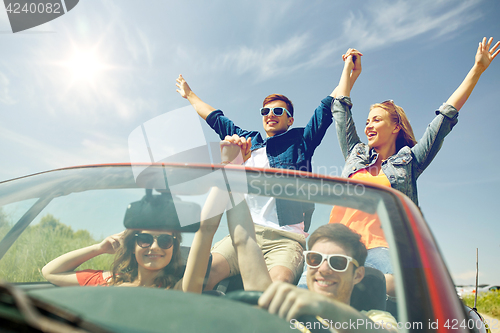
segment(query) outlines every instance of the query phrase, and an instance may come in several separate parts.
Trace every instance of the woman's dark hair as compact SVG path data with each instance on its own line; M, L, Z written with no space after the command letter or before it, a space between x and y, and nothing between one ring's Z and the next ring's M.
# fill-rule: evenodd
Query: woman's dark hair
M123 244L116 253L114 261L111 268L112 276L109 283L111 285L118 285L127 282L134 282L138 275L138 264L135 255L135 235L138 231L136 230L129 229L125 232ZM178 282L182 274L182 268L183 264L180 251L180 244L182 240L181 233L173 231L171 235L175 236L174 240L172 257L170 263L160 271L154 282L154 287L170 289Z

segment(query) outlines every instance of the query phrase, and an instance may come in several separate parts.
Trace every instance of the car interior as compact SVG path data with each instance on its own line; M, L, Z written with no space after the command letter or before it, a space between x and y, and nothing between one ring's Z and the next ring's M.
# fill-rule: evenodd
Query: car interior
M147 177L142 174L142 184L149 187L138 187L129 174L109 176L103 170L78 170L77 177L68 171L66 175L42 175L45 179L34 184L22 183L0 191L0 205L5 218L9 221L0 230L0 255L8 257L16 253L30 230L37 227L52 228L49 234L55 239L58 232L64 230L73 237L86 230L94 242L127 228L156 229L159 216L171 210L170 205L174 202L178 217L170 220L169 229L185 231L181 249L183 258L187 259L193 232L198 228L200 212L216 177L205 170L166 169L146 170ZM330 192L310 196L310 190L316 186L316 180L307 178L290 179L250 172L242 179L238 178L241 171L228 169L224 171L234 193L241 189L267 196L276 196L299 203L304 202L314 206L309 232L328 222L330 211L335 205L359 209L369 213L379 213L389 241L395 242L389 227L395 213L386 202L387 198L367 187L363 193L357 193L353 184L331 185L322 187ZM352 297L352 306L359 310L386 309L385 280L383 273L367 267L364 280L355 286ZM15 278L16 271L4 278L25 290L33 290L54 287L36 272L30 277ZM213 290L204 293L211 296L224 296L243 289L242 278L238 275L221 281ZM39 269L50 260L73 248L55 249L42 243L32 245L47 252L37 258ZM80 268L106 269L111 262L110 258L102 261L91 259ZM294 194L265 193L266 188L270 188L266 182L289 188ZM228 234L227 223L224 215L215 237L214 243ZM228 188L225 181L216 180L215 187ZM149 225L134 224L138 217ZM304 193L298 189L305 186L310 188ZM394 303L392 313L397 316L397 307ZM205 282L210 271L210 263L206 273ZM26 268L18 265L18 273ZM78 244L70 244L74 248L78 248Z

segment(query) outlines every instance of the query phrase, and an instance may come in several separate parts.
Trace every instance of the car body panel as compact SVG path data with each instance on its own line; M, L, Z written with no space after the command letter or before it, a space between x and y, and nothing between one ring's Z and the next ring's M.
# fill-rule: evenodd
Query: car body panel
M78 315L83 319L96 324L111 331L124 332L163 332L167 331L178 332L193 332L197 331L208 332L232 331L243 332L282 332L289 331L289 324L264 310L234 301L229 301L221 297L207 296L170 290L159 290L152 288L96 287L66 287L32 291L28 294L37 299ZM130 300L137 300L137 304L131 304ZM168 322L168 329L164 324Z

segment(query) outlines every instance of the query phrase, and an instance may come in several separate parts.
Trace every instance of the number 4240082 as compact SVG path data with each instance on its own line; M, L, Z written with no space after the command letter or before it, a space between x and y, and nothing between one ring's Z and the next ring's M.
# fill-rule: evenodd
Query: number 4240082
M22 7L20 3L9 3L7 7L6 6L6 11L10 14L30 13L34 14L36 13L61 14L61 3L39 3L29 3L31 4L25 3Z

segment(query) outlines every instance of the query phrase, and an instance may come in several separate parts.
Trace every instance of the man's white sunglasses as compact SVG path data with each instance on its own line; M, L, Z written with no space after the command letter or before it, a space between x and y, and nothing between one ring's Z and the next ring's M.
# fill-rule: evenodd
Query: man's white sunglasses
M342 272L346 271L351 261L356 267L359 267L359 264L356 259L345 255L339 254L329 254L329 255L314 251L304 251L305 261L307 265L312 268L318 268L322 264L324 260L327 260L329 267L333 270L338 272Z

